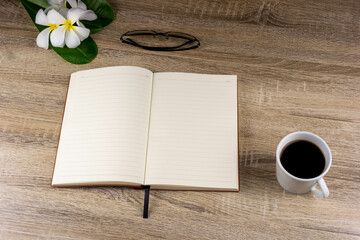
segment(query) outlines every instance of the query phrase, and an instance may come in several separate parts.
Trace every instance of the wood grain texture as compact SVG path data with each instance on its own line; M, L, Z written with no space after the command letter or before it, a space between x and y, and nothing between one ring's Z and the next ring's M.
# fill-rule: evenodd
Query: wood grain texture
M0 131L0 239L273 239L360 239L360 87L360 2L355 0L302 1L264 0L246 1L226 0L130 1L109 1L115 10L116 20L109 27L93 36L99 48L99 55L91 64L79 66L65 62L51 50L46 51L37 47L35 41L38 32L18 0L0 1ZM239 136L241 188L240 193L151 191L150 200L150 219L142 219L143 191L118 187L51 188L50 184L69 75L75 71L112 65L136 65L155 71L177 71L203 73L238 74L240 136ZM327 141L333 153L333 164L325 179L330 190L329 199L319 199L311 194L295 195L284 192L275 179L275 152L277 144L284 135L297 130L309 131L319 135ZM126 30L151 29L162 31L179 31L193 34L199 38L202 45L198 50L170 53L150 52L119 43L119 38Z

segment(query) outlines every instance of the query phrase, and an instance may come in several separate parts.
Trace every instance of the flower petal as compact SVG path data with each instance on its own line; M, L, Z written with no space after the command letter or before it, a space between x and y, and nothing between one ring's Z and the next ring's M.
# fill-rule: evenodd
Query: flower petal
M51 6L58 5L62 2L64 1L62 0L48 0L48 2Z
M60 26L51 33L50 38L51 44L55 47L63 47L65 42L65 35L66 29L62 26Z
M87 28L74 26L74 30L75 32L79 37L81 41L82 41L88 37L90 33L90 30L88 29Z
M85 27L85 25L78 20L77 22L76 22L79 27Z
M36 40L37 45L42 48L47 49L48 49L49 43L50 27L46 28L39 33Z
M69 10L67 15L67 19L72 21L74 23L80 18L85 11L85 10L78 8L73 8Z
M47 26L48 26L48 19L46 15L43 10L44 9L40 9L37 13L35 19L35 23L40 25Z
M82 9L87 10L87 6L84 4L86 3L84 3L80 0L78 0L78 6L77 7Z
M56 11L56 10L53 9L49 11L47 16L48 18L48 22L52 24L61 24L65 21L67 20L61 15L61 14Z
M77 8L78 7L77 0L67 0L67 1L70 5L72 8Z
M65 8L63 8L58 11L65 19L67 17L67 13L69 9Z
M70 48L75 48L79 46L80 44L80 39L76 33L74 32L76 31L69 30L71 31L66 31L65 39L66 45Z
M54 6L51 6L47 7L44 11L45 15L46 14L52 9L54 9Z
M91 10L86 10L80 17L79 19L82 20L87 20L92 21L96 19L97 19L97 15Z

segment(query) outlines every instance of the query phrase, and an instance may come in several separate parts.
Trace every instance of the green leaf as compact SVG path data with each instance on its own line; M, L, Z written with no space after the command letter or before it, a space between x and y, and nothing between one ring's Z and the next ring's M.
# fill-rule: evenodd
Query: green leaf
M75 64L85 64L91 62L96 56L98 52L98 49L96 44L92 38L88 36L88 38L81 42L81 44L76 48L70 48L66 47L62 48L54 47L52 46L53 50L64 59L69 62Z
M68 47L60 48L51 46L55 52L59 55L65 60L71 63L76 64L85 64L90 62L96 57L98 50L96 44L91 37L89 37L82 42L77 48L66 48ZM27 0L21 0L21 2L39 31L40 31L47 27L35 24L35 19L37 12L43 8L36 4L32 3Z
M102 25L102 27L104 27L110 24L114 20L115 16L112 8L110 4L105 0L82 0L86 5L88 9L93 10L100 20Z
M97 20L91 21L82 20L80 21L84 24L86 28L90 29L90 34L93 34L98 32L102 30L103 29L102 24L99 18L95 19Z
M46 8L50 6L50 5L47 0L27 0L27 1L32 3L43 8Z

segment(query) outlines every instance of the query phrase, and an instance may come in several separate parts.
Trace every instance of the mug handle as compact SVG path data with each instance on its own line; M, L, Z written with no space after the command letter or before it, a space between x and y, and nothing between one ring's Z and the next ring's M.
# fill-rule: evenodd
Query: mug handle
M316 189L316 184L313 185L311 189L311 192L317 196L323 198L327 198L329 195L329 191L325 182L322 177L321 179L317 181L318 186L319 184L320 190Z

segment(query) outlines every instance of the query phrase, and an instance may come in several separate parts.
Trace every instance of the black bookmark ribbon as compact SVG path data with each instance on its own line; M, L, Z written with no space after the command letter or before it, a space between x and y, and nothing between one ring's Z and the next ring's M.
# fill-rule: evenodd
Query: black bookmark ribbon
M143 217L144 218L148 218L148 213L149 201L150 185L142 185L142 187L145 191L144 202Z

